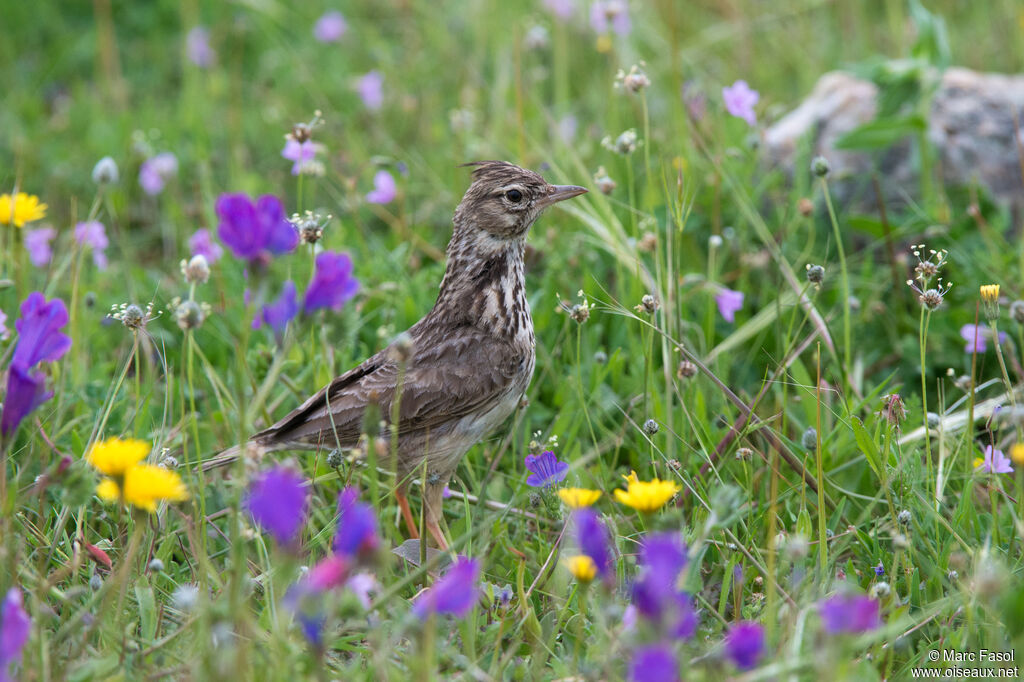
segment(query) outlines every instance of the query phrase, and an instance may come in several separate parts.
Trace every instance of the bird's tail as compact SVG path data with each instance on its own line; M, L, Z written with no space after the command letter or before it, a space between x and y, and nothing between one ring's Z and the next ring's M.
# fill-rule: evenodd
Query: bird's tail
M230 447L216 454L202 462L202 471L209 471L227 466L243 457L260 458L266 453L282 448L256 436L243 444Z

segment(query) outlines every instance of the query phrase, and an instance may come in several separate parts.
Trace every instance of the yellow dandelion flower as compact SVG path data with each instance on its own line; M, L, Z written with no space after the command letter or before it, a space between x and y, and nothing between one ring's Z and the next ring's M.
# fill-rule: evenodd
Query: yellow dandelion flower
M558 490L559 497L570 508L577 509L590 506L596 502L602 495L602 491L580 488L562 488Z
M642 512L653 512L660 508L680 491L681 487L676 483L655 478L650 481L639 481L634 470L630 475L625 477L627 484L627 490L617 489L613 492L618 501L632 508Z
M570 557L565 562L566 567L578 581L585 583L589 583L596 577L597 571L597 565L591 557L582 554Z
M188 499L188 492L178 473L154 465L138 464L128 468L123 477L123 488L114 479L106 478L97 487L96 494L105 501L114 501L121 500L133 506L141 508L149 512L155 511L157 503L163 501L180 501Z
M115 477L122 476L132 467L136 465L145 458L151 449L148 443L140 440L132 439L123 440L115 437L94 444L86 455L86 461L103 474Z
M988 303L995 303L998 301L1000 290L1000 284L988 284L980 286L980 296L983 302Z
M1024 466L1024 443L1015 443L1010 450L1010 457L1014 464L1020 466Z
M19 192L13 197L9 194L0 194L0 224L8 225L12 224L16 227L21 228L27 223L35 221L45 217L48 205L40 202L37 196Z

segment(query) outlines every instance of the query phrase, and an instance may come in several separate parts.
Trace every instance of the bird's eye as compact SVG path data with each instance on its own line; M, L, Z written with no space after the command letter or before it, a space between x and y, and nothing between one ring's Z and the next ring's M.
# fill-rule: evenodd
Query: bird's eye
M505 193L506 199L513 203L518 203L522 200L523 196L522 192L516 189L511 189Z

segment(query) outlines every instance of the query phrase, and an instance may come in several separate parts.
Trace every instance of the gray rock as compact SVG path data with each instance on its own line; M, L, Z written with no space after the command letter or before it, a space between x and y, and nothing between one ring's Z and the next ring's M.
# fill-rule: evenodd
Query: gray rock
M865 208L877 206L872 175L877 169L887 204L899 205L918 194L920 185L908 138L885 149L870 151L835 149L835 141L848 132L875 119L878 91L875 84L838 71L822 75L808 98L764 133L768 158L788 173L809 172L806 166L794 166L819 154L827 158L831 166L830 185L839 201ZM1020 211L1024 206L1024 176L1021 166L1024 120L1024 76L981 73L961 68L945 70L929 111L928 132L944 182L949 186L967 186L976 183L998 202Z

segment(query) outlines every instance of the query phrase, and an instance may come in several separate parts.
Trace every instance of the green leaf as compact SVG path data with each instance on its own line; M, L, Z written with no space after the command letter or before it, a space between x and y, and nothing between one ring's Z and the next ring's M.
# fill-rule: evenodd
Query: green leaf
M901 117L878 119L862 125L841 136L835 143L836 149L879 149L888 147L898 142L908 135L920 133L926 129L926 122L922 116L915 114Z
M146 642L151 642L155 637L157 626L157 612L154 592L146 575L141 575L136 582L134 590L139 609L140 626L142 639Z
M864 454L866 459L877 477L881 480L881 467L883 464L881 454L877 445L871 437L862 422L858 417L852 416L850 420L851 422L857 444Z

